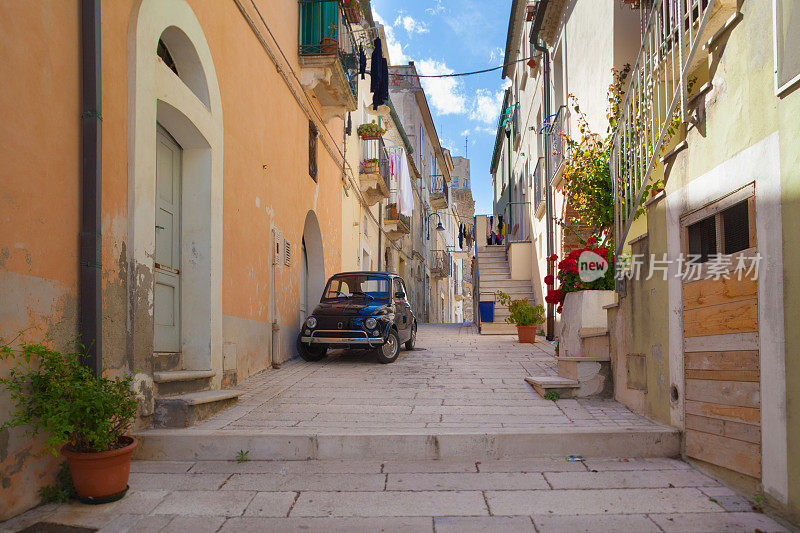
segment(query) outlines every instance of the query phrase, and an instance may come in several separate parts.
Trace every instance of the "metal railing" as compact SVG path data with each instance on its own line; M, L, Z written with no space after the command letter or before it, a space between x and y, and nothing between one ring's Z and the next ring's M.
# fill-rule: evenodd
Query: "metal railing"
M551 172L550 181L557 175L559 167L563 162L566 156L565 123L567 112L567 107L562 104L559 108L549 127L551 135Z
M612 140L610 164L614 192L616 253L621 252L627 235L641 205L646 187L664 146L678 125L686 121L687 105L687 80L689 67L699 46L716 0L654 0L643 33L641 48L636 62L630 73L630 79Z
M430 252L429 268L433 276L446 277L450 277L452 270L451 266L452 264L451 254L447 251L441 250L434 250Z
M346 75L351 92L355 99L358 94L358 50L350 24L346 17L338 0L298 0L300 12L299 45L299 55L305 56L338 55L339 61Z
M431 199L443 197L449 204L449 190L448 185L443 175L430 175L430 193Z
M534 194L534 205L533 203L534 210L538 210L539 206L545 201L543 185L547 181L544 176L545 170L545 157L539 157L537 163L533 176Z
M505 243L520 242L531 242L531 202L510 202L506 204L504 211L504 221L510 221L510 226L506 229Z
M361 144L361 157L360 172L363 174L380 174L387 188L390 189L390 178L388 152L381 136L375 139L362 139Z

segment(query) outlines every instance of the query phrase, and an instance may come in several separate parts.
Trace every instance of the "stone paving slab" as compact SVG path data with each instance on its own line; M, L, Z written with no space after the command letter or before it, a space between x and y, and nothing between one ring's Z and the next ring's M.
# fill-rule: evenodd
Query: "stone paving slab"
M557 374L553 345L544 341L533 344L519 344L514 335L480 336L473 325L424 325L419 328L417 350L405 352L391 365L379 365L369 353L361 351L335 352L319 363L309 363L298 360L283 364L280 369L264 371L242 381L238 386L245 391L237 405L186 431L221 430L235 431L293 429L307 433L320 429L392 431L401 428L428 434L436 434L449 430L499 429L504 427L553 426L567 432L576 421L580 427L616 427L622 426L662 427L614 402L605 400L566 400L552 402L542 399L523 380L532 372L547 376Z
M190 472L175 472L177 463L135 462L133 468L153 486L148 490L132 490L121 502L92 506L77 503L43 506L0 525L0 532L17 531L38 522L49 522L119 533L149 531L203 533L213 531L349 531L469 532L473 531L604 532L690 531L783 532L792 530L766 515L753 512L728 511L718 498L744 498L680 461L668 459L571 461L539 458L531 459L476 461L250 461L238 464L233 461L200 461L179 465ZM701 487L627 488L633 479L637 485L660 486L681 477ZM187 479L224 480L217 488L205 490L188 489ZM558 487L591 486L587 479L604 479L606 487L582 489ZM625 464L626 470L605 469L593 472L590 466ZM361 482L360 490L350 490Z

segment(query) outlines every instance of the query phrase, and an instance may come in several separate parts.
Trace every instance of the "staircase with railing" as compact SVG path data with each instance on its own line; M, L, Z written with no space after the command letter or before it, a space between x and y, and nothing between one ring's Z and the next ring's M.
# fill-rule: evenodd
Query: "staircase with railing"
M610 164L614 190L616 253L620 253L642 202L653 172L660 160L662 149L666 147L677 127L687 120L688 94L688 80L691 73L702 59L699 49L724 23L726 19L737 10L737 0L654 0L644 27L640 52L632 69L612 140Z

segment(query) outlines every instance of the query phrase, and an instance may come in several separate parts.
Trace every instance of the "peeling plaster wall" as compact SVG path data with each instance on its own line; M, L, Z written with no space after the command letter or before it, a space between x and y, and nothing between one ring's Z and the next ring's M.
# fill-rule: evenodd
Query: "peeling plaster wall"
M308 174L308 120L234 3L188 1L199 22L209 46L221 92L224 117L222 260L222 322L223 351L218 362L223 371L234 370L238 380L269 367L271 340L270 294L275 290L280 341L275 361L292 358L299 319L300 248L306 214L313 210L321 231L324 276L341 269L342 218L341 168L319 139L317 183ZM28 326L39 326L28 335L32 341L49 336L55 348L67 348L76 334L80 160L80 8L78 0L0 3L0 34L6 46L0 49L0 62L6 82L0 95L0 158L3 162L0 179L0 337L5 338ZM102 202L103 357L107 375L134 372L142 406L136 426L147 426L152 406L152 257L133 257L129 234L130 121L134 110L129 97L133 74L129 40L142 0L121 0L102 4L103 179ZM37 504L37 487L51 481L58 459L37 456L38 444L22 437L23 431L0 432L0 521ZM297 73L297 9L295 2L256 2ZM293 248L292 264L278 269L275 288L270 283L272 228L277 228ZM328 120L329 144L341 145L342 120ZM317 108L316 97L299 95L308 107ZM9 405L6 393L0 390L0 404ZM5 376L9 367L3 363L0 372Z

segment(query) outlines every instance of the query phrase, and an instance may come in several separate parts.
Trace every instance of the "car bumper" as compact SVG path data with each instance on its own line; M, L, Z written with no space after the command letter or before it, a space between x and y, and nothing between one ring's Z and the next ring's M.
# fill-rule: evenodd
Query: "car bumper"
M354 346L359 345L371 347L377 347L382 345L385 341L385 333L378 337L369 337L366 332L357 330L353 331L325 331L321 330L312 332L311 335L303 335L299 338L302 343L311 345L318 344L322 344L330 346ZM331 333L335 333L340 336L330 336Z

